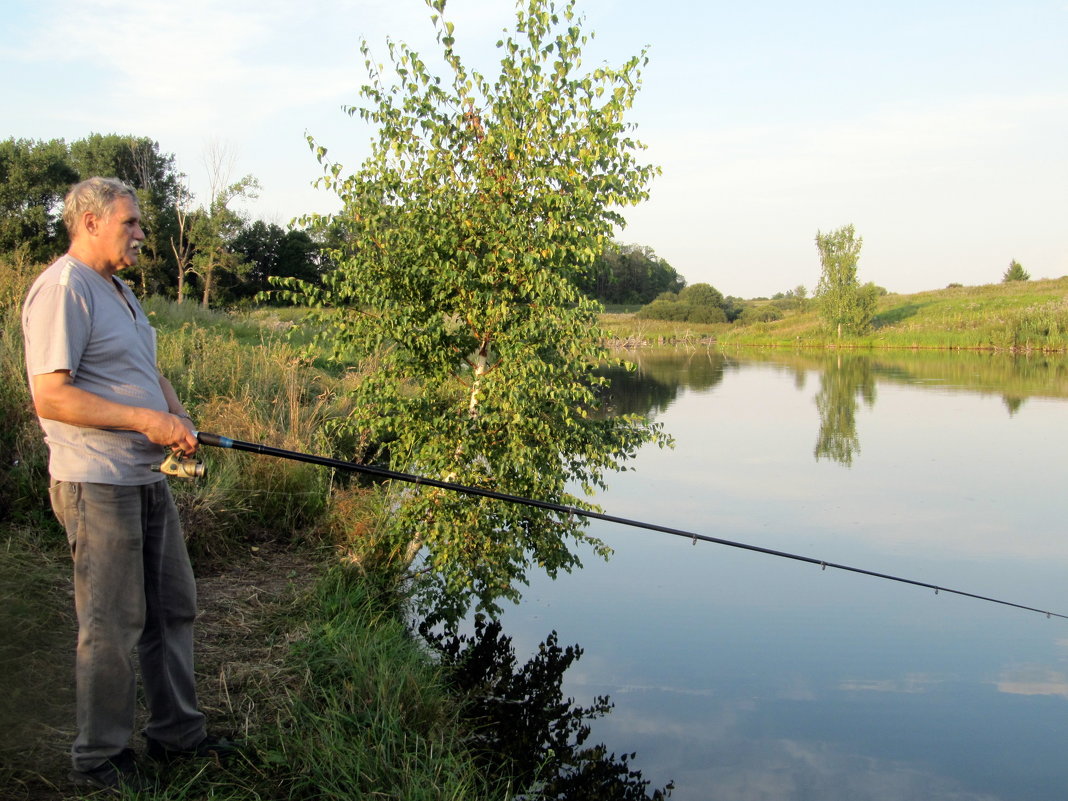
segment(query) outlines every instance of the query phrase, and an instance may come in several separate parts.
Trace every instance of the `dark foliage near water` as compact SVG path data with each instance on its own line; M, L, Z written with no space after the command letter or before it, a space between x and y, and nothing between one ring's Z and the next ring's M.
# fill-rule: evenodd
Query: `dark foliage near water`
M566 801L662 801L670 796L674 784L649 792L648 781L628 764L637 754L611 754L603 744L586 746L591 731L587 721L607 714L613 708L607 696L597 697L592 706L583 708L564 698L561 687L565 672L583 653L577 645L560 648L555 630L539 647L538 653L519 668L511 639L502 633L501 623L477 616L474 635L459 635L454 630L434 631L441 621L430 618L419 625L419 632L439 658L452 690L461 699L463 717L473 725L472 749L483 770L490 775L510 775L521 798Z

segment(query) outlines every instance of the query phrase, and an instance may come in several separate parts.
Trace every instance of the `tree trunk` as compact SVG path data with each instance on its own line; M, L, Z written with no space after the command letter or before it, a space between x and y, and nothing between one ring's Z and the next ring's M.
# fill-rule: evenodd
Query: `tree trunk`
M205 309L209 307L209 299L212 286L213 266L209 265L205 270L203 276L204 286L202 300L202 305Z

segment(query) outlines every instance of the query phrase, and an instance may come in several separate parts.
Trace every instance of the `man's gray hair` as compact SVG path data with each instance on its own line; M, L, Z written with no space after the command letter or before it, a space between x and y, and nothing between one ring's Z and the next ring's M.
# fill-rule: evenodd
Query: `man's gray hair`
M84 214L90 212L106 220L117 198L127 196L137 205L137 197L134 189L118 179L94 176L74 185L66 195L63 213L63 220L71 239L75 237Z

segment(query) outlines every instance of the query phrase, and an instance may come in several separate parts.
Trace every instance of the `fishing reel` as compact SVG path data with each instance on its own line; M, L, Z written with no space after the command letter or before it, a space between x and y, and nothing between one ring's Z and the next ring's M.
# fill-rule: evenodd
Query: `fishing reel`
M174 449L166 459L158 466L153 466L152 470L174 477L194 479L203 477L205 470L204 463L195 458L185 458L181 449Z

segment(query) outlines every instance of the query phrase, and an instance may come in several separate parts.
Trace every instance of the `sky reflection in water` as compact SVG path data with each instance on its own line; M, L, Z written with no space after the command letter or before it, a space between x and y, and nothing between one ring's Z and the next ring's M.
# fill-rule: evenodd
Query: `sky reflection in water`
M571 670L566 689L579 703L609 693L617 708L593 729L616 752L637 750L636 765L656 787L675 779L674 799L952 801L1053 799L1068 794L1068 768L1063 757L1068 717L1068 621L876 579L650 532L597 523L591 529L617 551L608 564L590 555L583 570L553 582L536 575L522 605L505 611L504 624L522 656L555 628L562 643L580 643L586 653ZM1068 538L1062 535L1062 465L1068 444L1061 360L1005 366L1010 358L784 357L775 362L701 353L684 359L646 359L617 402L621 410L650 410L678 440L674 451L643 450L633 471L615 475L600 502L607 512L1068 613Z

